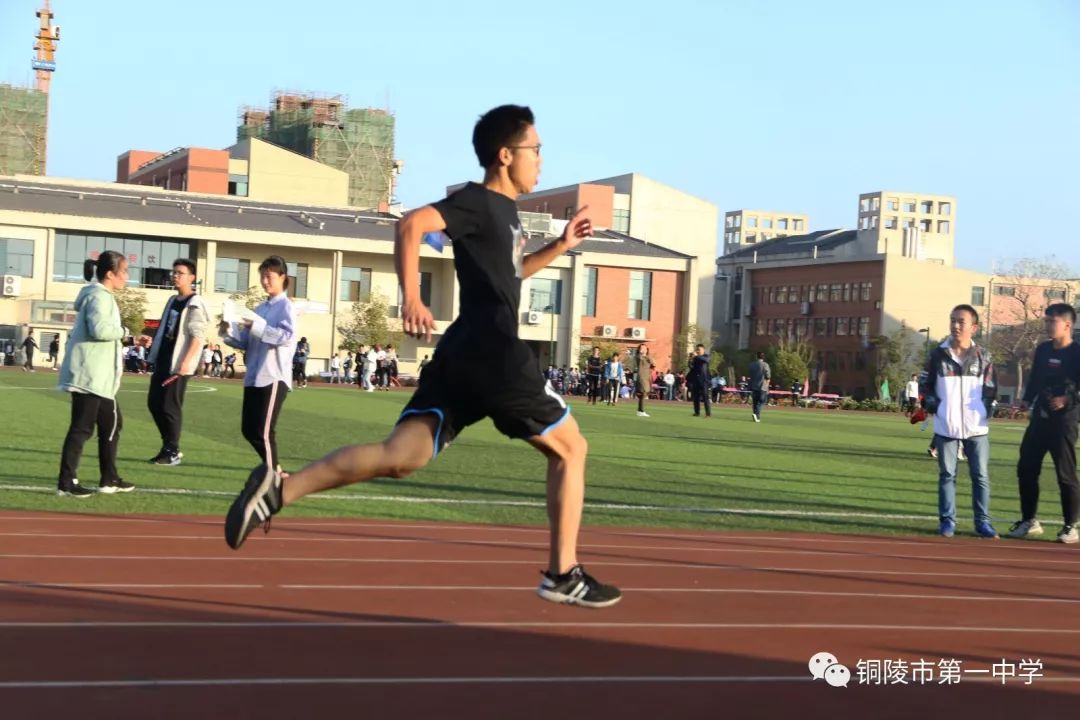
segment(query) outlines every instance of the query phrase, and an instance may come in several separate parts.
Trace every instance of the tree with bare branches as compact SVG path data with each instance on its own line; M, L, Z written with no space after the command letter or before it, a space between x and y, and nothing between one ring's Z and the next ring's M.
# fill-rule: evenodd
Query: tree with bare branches
M1017 377L1016 397L1022 397L1024 374L1030 367L1035 348L1045 337L1043 318L1046 305L1066 299L1069 289L1068 279L1070 272L1067 264L1052 256L1047 258L1022 258L995 269L990 294L990 317L983 319L984 333L993 358L1001 366L1015 370Z

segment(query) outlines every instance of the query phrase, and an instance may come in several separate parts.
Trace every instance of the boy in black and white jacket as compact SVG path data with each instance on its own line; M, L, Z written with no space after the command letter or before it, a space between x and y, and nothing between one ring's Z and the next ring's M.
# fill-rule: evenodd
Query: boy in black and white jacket
M930 352L920 388L927 412L934 415L934 439L939 467L939 535L953 537L956 527L956 471L961 447L967 456L972 484L972 501L976 535L987 538L998 538L989 514L990 484L988 472L990 406L997 393L996 373L988 350L975 344L972 338L978 326L978 312L967 304L955 306L950 315L950 338Z

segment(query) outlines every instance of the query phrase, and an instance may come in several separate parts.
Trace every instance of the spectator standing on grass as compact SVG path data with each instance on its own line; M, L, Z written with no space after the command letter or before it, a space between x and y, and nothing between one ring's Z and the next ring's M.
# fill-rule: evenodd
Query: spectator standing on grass
M904 393L904 415L909 416L916 411L919 400L919 386L917 374L912 374L906 385Z
M23 367L24 371L35 372L33 365L33 358L35 350L39 347L33 335L33 328L28 330L27 336L22 343L22 347L24 351L25 361Z
M756 359L750 364L748 385L752 400L752 416L754 422L760 422L762 408L768 403L769 391L771 376L771 368L765 360L765 353L758 351Z
M1017 468L1022 518L1009 529L1008 537L1020 538L1042 534L1042 527L1036 518L1039 498L1039 478L1044 457L1049 452L1055 466L1064 524L1057 536L1057 542L1069 544L1080 542L1077 525L1080 514L1080 486L1076 466L1076 447L1080 422L1080 345L1073 340L1072 332L1076 321L1076 312L1069 304L1055 303L1045 309L1045 325L1049 340L1037 346L1021 406L1030 408L1029 424L1022 440Z
M99 492L107 494L132 491L135 487L119 477L116 465L119 436L122 429L122 418L116 397L123 375L123 339L125 335L114 293L127 285L128 264L123 255L114 251L103 251L96 260L84 261L84 276L87 280L96 277L97 281L83 288L75 300L76 320L70 332L58 381L58 388L71 394L72 408L70 424L63 444L57 493L61 497L84 498L94 493L81 484L77 477L83 447L96 428L98 436Z
M705 350L704 344L697 344L691 357L688 378L689 387L692 395L694 409L693 416L700 416L701 405L704 404L705 416L711 418L711 412L709 355Z
M649 355L649 349L647 344L643 343L638 346L634 371L635 375L635 394L638 400L637 417L650 417L645 411L645 400L651 389L651 372L655 366Z
M310 345L305 335L297 344L293 362L293 381L298 388L307 388L306 363L310 353Z
M950 314L950 337L932 351L926 365L922 391L927 412L934 416L934 440L939 468L939 536L953 537L956 527L956 477L960 448L966 453L972 484L972 501L976 535L986 538L998 538L989 513L990 496L989 461L989 407L997 392L996 372L988 351L972 341L980 320L977 311L970 305L962 304L955 307Z

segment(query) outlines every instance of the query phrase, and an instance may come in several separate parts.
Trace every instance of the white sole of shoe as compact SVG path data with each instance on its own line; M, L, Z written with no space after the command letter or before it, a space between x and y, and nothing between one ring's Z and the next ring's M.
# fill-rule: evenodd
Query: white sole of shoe
M1080 543L1080 537L1076 536L1071 536L1067 537L1058 537L1057 542L1064 544L1075 544Z
M82 494L77 494L71 493L67 491L61 490L57 490L57 496L62 497L73 497L79 499L84 499L90 497L94 493Z
M132 487L119 487L109 485L111 486L99 486L97 493L110 494L131 492L136 488Z
M558 604L566 604L595 609L609 607L617 603L621 600L621 596L613 599L599 602L581 600L564 594L551 591L541 587L537 589L537 595L543 599Z

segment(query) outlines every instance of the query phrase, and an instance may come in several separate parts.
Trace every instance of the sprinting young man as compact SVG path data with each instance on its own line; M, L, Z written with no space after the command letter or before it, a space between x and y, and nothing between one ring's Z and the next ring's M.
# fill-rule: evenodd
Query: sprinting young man
M985 538L998 538L989 513L990 494L989 463L989 429L990 405L997 393L996 373L988 351L974 343L973 338L978 326L978 314L972 306L964 304L955 307L950 313L950 337L933 350L928 359L921 388L927 412L934 415L934 441L939 468L939 520L938 535L952 538L956 529L956 479L960 448L967 455L972 486L972 499L975 535Z
M1064 524L1056 539L1066 545L1080 542L1077 523L1080 518L1080 487L1076 467L1076 448L1080 418L1080 344L1073 341L1072 334L1076 318L1075 310L1067 303L1055 303L1045 309L1045 321L1048 340L1037 346L1022 403L1030 408L1030 420L1021 444L1017 471L1021 504L1022 518L1009 529L1008 537L1020 538L1042 534L1043 530L1037 518L1039 494L1039 478L1044 457L1048 452L1054 462L1060 494Z
M541 168L541 145L530 109L507 104L487 112L474 127L473 146L485 172L482 184L471 183L440 202L410 212L396 227L395 264L403 298L402 311L403 330L412 336L429 339L435 324L431 312L419 298L419 246L426 233L445 232L453 241L455 267L461 287L461 314L444 333L418 387L388 438L380 443L343 447L286 478L269 463L256 468L230 509L225 524L226 542L237 549L251 531L283 507L309 494L378 477L402 478L423 467L466 427L488 416L505 435L526 440L548 458L547 490L550 537L549 561L537 594L553 602L604 608L619 601L619 589L602 584L586 573L577 558L577 541L583 507L587 444L563 400L537 370L531 348L517 336L521 282L592 235L592 227L583 207L570 219L562 236L528 256L514 200L535 187Z

